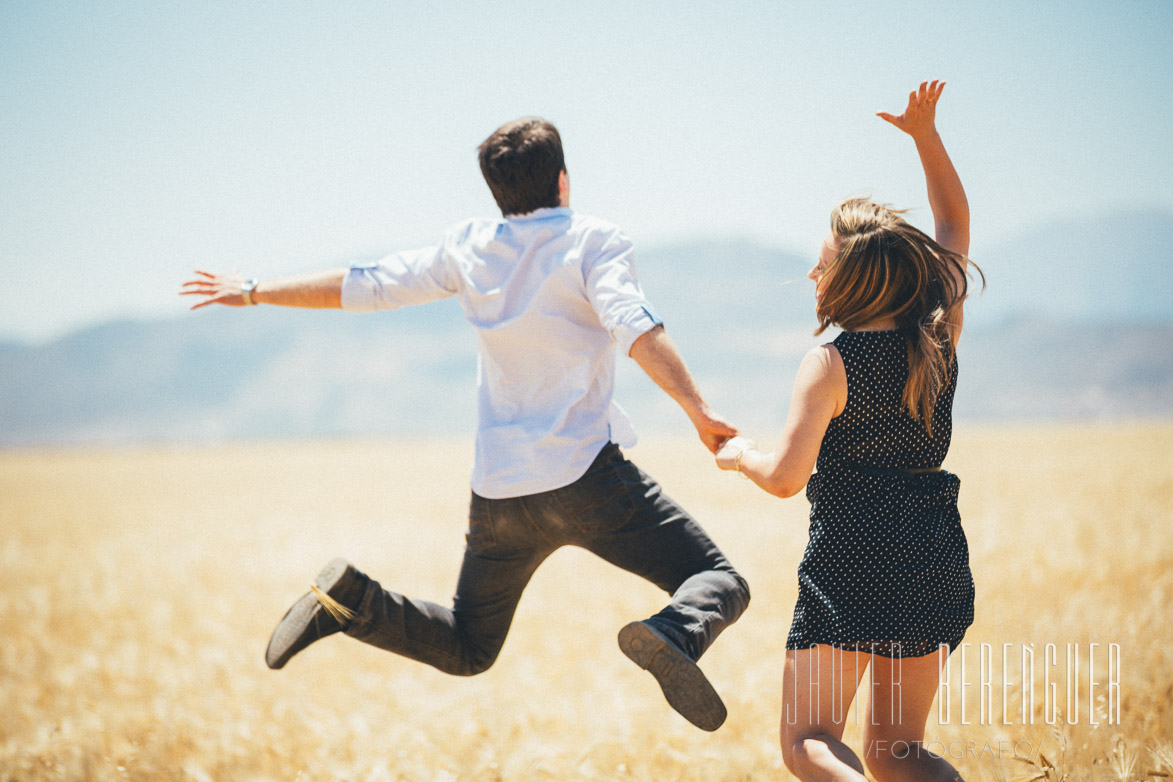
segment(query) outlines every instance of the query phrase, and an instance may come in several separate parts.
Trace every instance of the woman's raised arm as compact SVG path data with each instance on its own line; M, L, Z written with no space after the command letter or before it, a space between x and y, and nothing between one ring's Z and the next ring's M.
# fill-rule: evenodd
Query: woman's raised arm
M946 83L935 81L922 83L918 89L910 93L908 104L903 114L897 116L884 112L877 112L878 116L911 136L915 143L926 179L929 203L934 217L936 241L945 248L964 256L968 254L970 213L965 191L935 126L935 108Z

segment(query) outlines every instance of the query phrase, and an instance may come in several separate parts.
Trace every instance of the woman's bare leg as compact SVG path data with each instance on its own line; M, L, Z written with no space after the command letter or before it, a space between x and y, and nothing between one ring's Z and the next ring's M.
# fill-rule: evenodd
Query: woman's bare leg
M784 670L782 714L780 736L783 758L787 767L804 782L838 781L865 782L864 770L860 760L841 740L847 716L860 681L865 673L869 657L864 654L839 650L826 645L819 645L807 650L787 650Z
M947 760L926 750L923 743L925 724L939 685L939 673L946 660L945 654L932 653L921 657L897 659L875 656L871 661L873 683L867 719L864 723L865 760L868 769L878 782L945 782L960 781L961 777Z

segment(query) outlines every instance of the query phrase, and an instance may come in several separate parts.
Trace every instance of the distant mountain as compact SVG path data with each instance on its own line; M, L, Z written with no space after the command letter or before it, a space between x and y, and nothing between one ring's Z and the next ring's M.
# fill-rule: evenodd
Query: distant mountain
M1115 321L1167 321L1173 318L1173 214L1166 212L1119 211L1059 221L1025 231L1011 240L984 250L980 245L974 248L975 258L987 274L989 287L979 307L992 318L1041 316L1066 320Z
M1173 212L1119 211L1057 221L1027 230L1007 241L985 247L978 238L971 252L987 278L987 290L976 294L969 305L976 327L1033 317L1082 322L1173 322ZM712 324L722 318L752 319L771 318L787 326L813 324L813 284L805 278L817 255L817 247L797 253L731 240L659 248L639 254L637 262L645 286L661 307L675 307L680 314L695 310L699 321Z
M1104 420L1134 418L1168 417L1173 415L1173 353L1168 346L1173 343L1173 321L1094 323L1035 318L1001 323L997 327L977 329L963 336L959 352L961 368L955 407L960 418L1033 420L1082 418Z
M0 446L166 442L215 442L243 438L360 436L471 433L475 417L475 339L454 301L364 316L335 312L213 308L158 322L121 321L79 331L46 345L0 344ZM1131 215L1090 227L1080 239L1072 226L1055 226L1052 234L1035 233L990 252L984 263L991 284L988 293L969 304L956 409L958 419L1119 418L1173 416L1173 309L1167 305L1173 248L1147 230L1144 216ZM641 281L711 402L751 432L776 433L784 419L796 368L808 347L834 336L813 337L813 287L805 278L812 258L732 239L641 251L636 259ZM630 361L622 360L616 395L642 431L686 428L684 415ZM1104 276L1098 257L1110 236L1131 233L1114 245L1137 253L1114 274ZM1011 260L1029 252L1036 278L1013 270ZM1155 217L1166 238L1173 225Z
M444 422L446 399L458 417L473 420L466 401L473 389L474 339L452 301L400 313L360 317L348 313L268 309L208 309L178 319L157 322L121 321L81 330L48 345L25 347L4 356L5 371L0 378L0 442L7 444L203 441L282 436L307 437L430 430L428 410Z

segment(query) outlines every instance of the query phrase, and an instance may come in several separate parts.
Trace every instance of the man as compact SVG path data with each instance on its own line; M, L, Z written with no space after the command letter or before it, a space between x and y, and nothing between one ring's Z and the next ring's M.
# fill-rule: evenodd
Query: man
M479 674L496 661L521 594L538 565L560 545L577 545L660 586L673 596L662 612L619 630L620 650L656 678L671 706L701 729L716 730L727 711L696 662L720 632L739 617L749 602L748 587L695 521L619 451L631 427L612 400L616 345L682 407L710 452L737 431L707 407L661 323L645 299L632 267L632 243L616 227L569 210L569 181L557 128L539 118L525 118L503 125L479 146L480 168L504 216L501 220L473 219L448 231L439 245L332 272L264 282L202 272L182 292L206 297L192 309L212 304L335 307L357 311L390 309L456 296L478 336L478 426L465 554L452 609L389 591L342 559L330 563L278 624L266 652L266 663L275 670L311 643L338 632L458 675Z

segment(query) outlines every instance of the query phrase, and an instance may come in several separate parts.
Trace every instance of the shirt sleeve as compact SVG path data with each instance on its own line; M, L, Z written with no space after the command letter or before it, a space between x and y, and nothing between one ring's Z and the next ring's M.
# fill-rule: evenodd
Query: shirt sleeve
M612 336L623 355L628 355L636 339L662 322L645 297L636 275L633 263L634 248L632 242L618 230L608 236L585 270L585 279L587 295L602 324Z
M344 310L362 312L397 309L404 306L422 304L452 296L456 293L456 287L448 272L445 254L441 245L409 251L394 253L378 261L353 264L344 279L341 294L341 305Z

